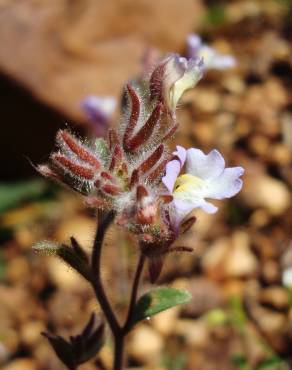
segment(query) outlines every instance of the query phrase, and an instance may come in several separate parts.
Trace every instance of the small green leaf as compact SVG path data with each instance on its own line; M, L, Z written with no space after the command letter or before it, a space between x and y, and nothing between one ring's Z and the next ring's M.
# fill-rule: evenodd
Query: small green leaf
M154 315L160 312L177 305L182 304L188 303L192 297L190 293L186 291L172 288L160 288L149 292L143 295L138 301L135 308L132 322L132 326L138 322Z
M276 365L279 365L283 364L283 363L282 359L275 355L265 360L259 364L256 368L256 370L269 369L274 369Z
M234 327L238 329L239 330L244 330L247 319L242 300L239 296L232 296L229 302L230 312L230 320Z
M243 354L237 353L239 354L235 354L232 356L232 360L233 364L241 368L242 367L246 366L248 363L248 361L245 355Z
M185 369L187 361L187 358L185 354L183 353L178 353L174 356L166 355L164 358L162 363L167 370L181 370Z
M95 144L96 152L98 156L103 162L107 163L110 156L108 145L106 141L102 138L99 138L95 140Z
M204 21L209 25L216 27L216 26L220 26L224 24L228 21L228 19L224 5L216 4L214 5L209 7L207 12L204 18L205 18Z
M34 244L32 247L36 252L47 255L56 255L59 247L60 247L60 244L56 243L57 242L46 240L42 240L44 241L40 241Z
M22 202L38 199L44 195L48 190L48 183L41 179L33 179L33 180L14 182L9 183L7 182L0 182L0 214L12 208L18 207Z
M227 323L228 319L227 315L222 309L216 308L218 309L214 309L207 312L204 316L208 323L211 325L217 326L218 325L223 325Z

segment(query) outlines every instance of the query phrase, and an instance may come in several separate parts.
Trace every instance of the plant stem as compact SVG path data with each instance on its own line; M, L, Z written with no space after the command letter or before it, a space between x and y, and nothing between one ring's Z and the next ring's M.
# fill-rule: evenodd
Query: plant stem
M100 277L100 267L101 251L105 234L107 229L110 225L113 220L114 220L115 214L113 211L109 211L111 212L104 213L100 213L98 223L98 225L95 237L93 248L91 266L92 264L92 271L95 277L98 278Z
M113 370L121 370L123 366L124 340L127 334L131 327L131 323L133 318L134 309L136 304L139 284L142 274L145 261L145 256L142 254L140 254L132 287L130 300L127 317L123 326L120 330L119 336L115 336L115 350L114 365Z
M125 336L121 331L120 335L116 336L115 335L114 348L114 359L113 370L122 370L123 366L124 354L124 342Z
M142 274L145 261L145 257L141 252L139 259L134 279L132 288L130 302L127 317L124 325L123 328L124 336L129 331L131 324L133 314L137 299L137 296L139 284Z
M109 227L114 218L115 214L112 210L111 212L103 213L100 218L93 247L91 267L93 276L92 284L94 289L95 294L103 312L113 333L114 337L118 336L120 332L120 327L112 308L105 293L101 279L101 253L103 242L107 228Z
M92 276L92 285L97 299L113 334L114 340L114 359L113 370L122 370L123 364L124 344L124 340L131 327L135 305L136 305L139 284L142 274L145 261L145 255L140 254L132 287L130 300L127 317L123 326L121 327L118 322L114 312L105 293L101 278L101 255L102 247L106 231L110 225L114 218L115 214L114 212L108 212L100 215L100 217L93 248L91 264Z

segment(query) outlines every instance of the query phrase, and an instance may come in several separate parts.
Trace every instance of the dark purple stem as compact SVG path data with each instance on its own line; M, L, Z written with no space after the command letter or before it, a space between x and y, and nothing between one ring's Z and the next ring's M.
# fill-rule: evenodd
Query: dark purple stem
M131 326L131 324L133 317L134 309L136 304L138 291L139 283L141 279L142 274L145 261L145 257L141 252L139 259L133 283L130 301L127 317L125 323L123 327L123 331L125 335L127 334Z
M114 339L114 359L113 370L122 370L124 361L124 341L125 337L131 328L134 310L136 304L139 284L142 274L145 261L145 258L143 254L140 255L133 283L132 288L131 295L127 317L122 328L118 322L114 312L105 293L101 279L101 255L102 247L106 231L112 222L115 216L114 211L100 214L99 222L93 247L91 266L92 272L92 285L94 289L96 297L104 314L112 332ZM73 370L77 369L69 369Z
M125 337L123 333L121 332L119 336L115 336L114 339L114 359L113 370L122 370L124 362L124 341Z
M105 293L101 279L101 254L103 242L107 228L109 227L113 220L115 216L115 212L102 213L100 218L93 247L92 258L92 276L93 274L92 284L97 298L100 304L102 310L106 318L114 336L115 337L120 335L120 327L112 308Z

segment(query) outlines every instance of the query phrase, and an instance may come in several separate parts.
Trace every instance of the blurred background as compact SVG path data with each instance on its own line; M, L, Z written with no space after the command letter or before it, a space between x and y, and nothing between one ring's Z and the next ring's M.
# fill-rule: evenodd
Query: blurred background
M41 256L32 251L32 245L39 240L47 239L66 242L73 234L85 248L90 248L95 228L95 216L86 209L80 197L41 178L32 165L45 161L48 157L58 128L68 126L82 134L94 132L94 128L81 109L81 102L87 95L113 96L118 99L124 82L140 73L145 50L150 47L162 52L186 53L186 36L194 31L221 53L235 55L237 67L221 72L208 72L196 88L184 96L178 114L181 125L175 142L188 147L198 147L205 151L216 148L223 152L228 164L243 166L246 171L243 190L236 198L221 203L217 215L196 214L198 221L180 244L194 247L193 255L168 256L159 284L189 289L193 296L192 302L186 306L171 309L138 326L128 338L129 369L135 370L229 370L292 369L292 216L291 197L292 175L292 0L236 0L232 1L190 0L0 0L0 76L1 109L0 256L0 367L4 370L59 370L64 369L40 332L46 329L67 336L77 333L87 320L92 310L100 310L89 287L72 271L52 256ZM104 258L104 276L118 309L123 314L129 289L128 282L135 263L135 244L129 235L114 227L109 233ZM82 370L111 370L112 348L108 341L96 361L82 366ZM149 289L146 275L143 290Z

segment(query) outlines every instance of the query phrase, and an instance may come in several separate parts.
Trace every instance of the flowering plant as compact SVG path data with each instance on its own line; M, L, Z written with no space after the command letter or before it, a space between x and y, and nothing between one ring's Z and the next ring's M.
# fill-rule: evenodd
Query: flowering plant
M138 288L145 262L147 263L150 282L155 283L160 275L166 255L172 252L191 252L193 249L182 246L174 246L174 242L194 224L196 218L190 213L196 208L200 208L209 213L214 213L218 209L206 199L222 199L231 197L240 191L242 184L240 177L243 173L242 167L225 168L224 158L217 150L213 150L208 154L204 154L201 150L193 148L187 150L180 146L171 155L166 142L173 137L179 125L176 116L176 105L185 91L194 87L203 76L204 68L204 59L198 56L187 59L175 54L169 54L155 65L150 75L138 81L131 81L125 87L123 99L125 103L118 128L110 128L106 139L100 138L93 143L79 140L68 130L60 130L57 134L56 144L57 148L51 155L49 163L38 166L38 171L43 175L66 185L83 195L87 204L97 210L98 225L90 259L75 239L71 237L71 246L38 245L39 248L49 248L82 275L92 286L113 336L115 347L113 370L121 370L124 362L123 350L124 338L137 322L175 305L187 302L190 297L187 292L169 288L160 288L146 294L138 299ZM101 252L106 231L112 222L136 234L140 254L133 282L127 317L124 323L120 323L108 299L102 283L100 271ZM96 354L102 345L104 333L102 322L94 332L94 317L92 317L83 332L69 342L58 336L46 335L58 356L69 369L73 370ZM86 111L95 117L102 117L102 129L106 120L105 112L98 111L101 100L95 100L91 98L85 102Z

